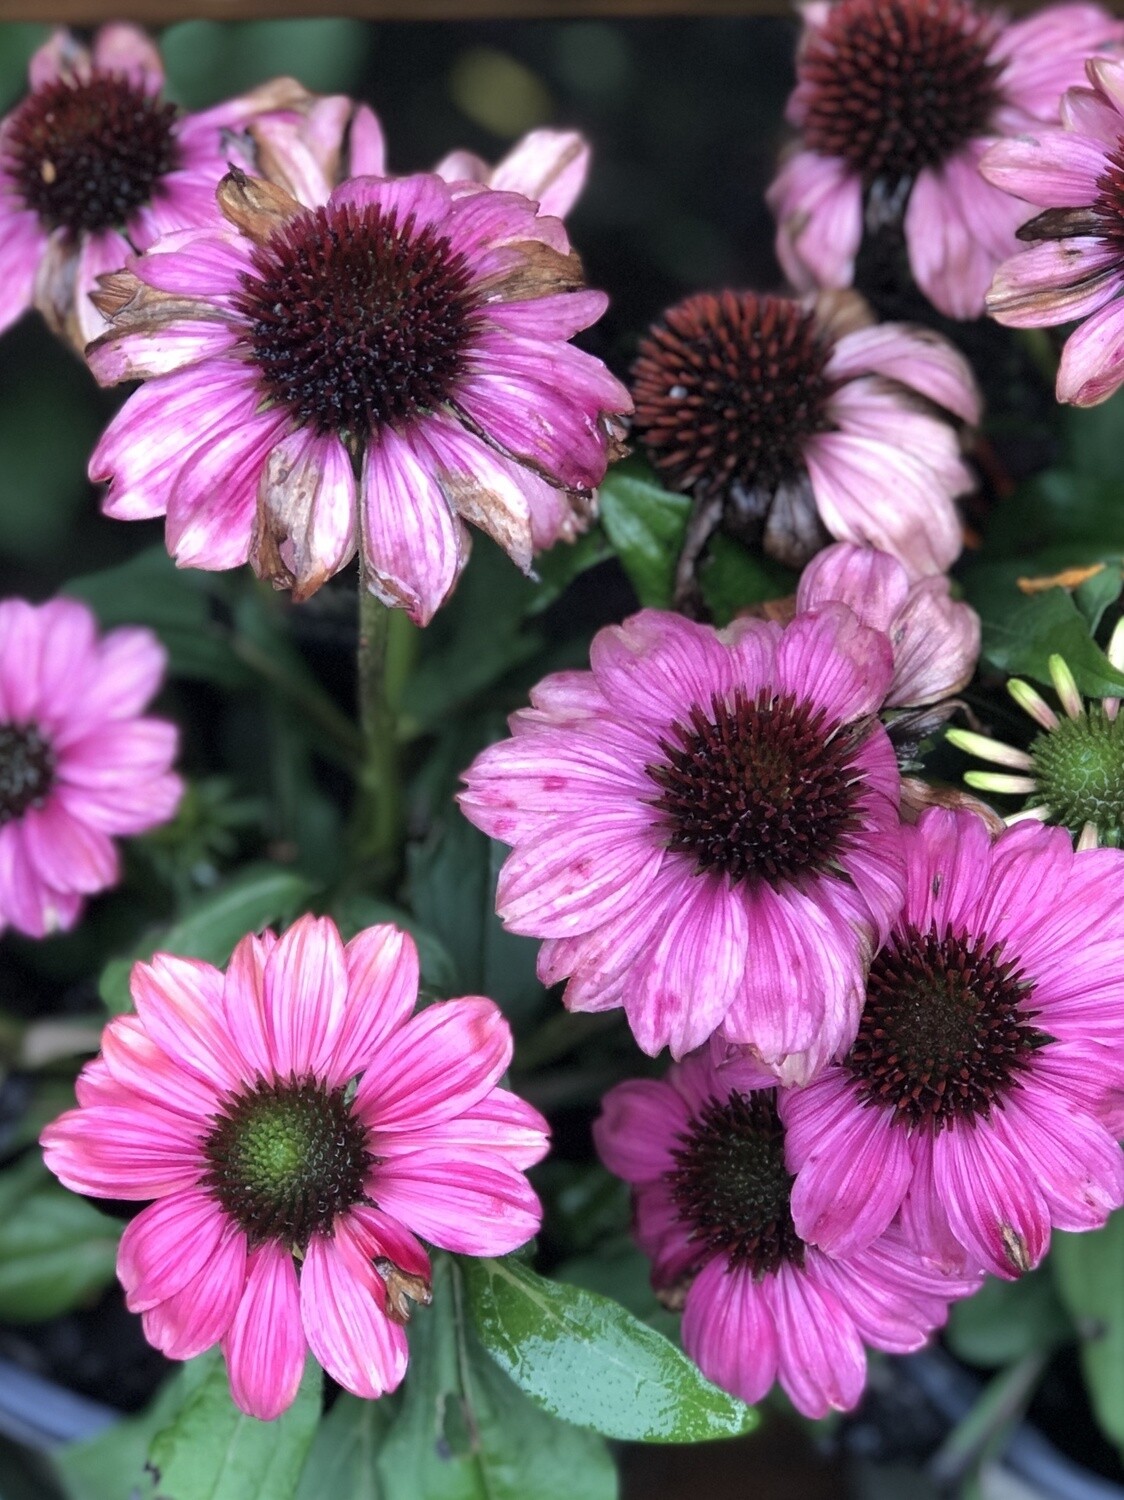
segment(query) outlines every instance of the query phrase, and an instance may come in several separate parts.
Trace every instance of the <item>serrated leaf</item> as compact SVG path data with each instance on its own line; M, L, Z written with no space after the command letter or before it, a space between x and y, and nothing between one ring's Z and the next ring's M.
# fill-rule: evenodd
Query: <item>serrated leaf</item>
M176 922L147 935L130 956L112 960L103 970L98 988L106 1007L116 1015L131 1009L129 977L134 961L150 958L155 951L171 952L180 956L201 959L219 966L225 964L239 939L250 932L293 918L308 899L312 889L308 880L293 871L265 865L248 866L218 888L199 898L187 913Z
M149 1449L148 1466L154 1477L153 1495L160 1500L293 1500L320 1415L322 1372L310 1357L294 1404L275 1421L266 1423L243 1414L231 1400L224 1360L216 1353L201 1357L210 1362L204 1376L169 1426L156 1434Z
M615 1438L649 1442L694 1442L746 1433L757 1424L755 1411L712 1385L679 1349L617 1304L593 1292L547 1280L514 1259L468 1261L463 1265L476 1329L485 1346L500 1365L537 1405L557 1416Z
M641 464L630 462L613 467L599 488L599 504L602 526L632 583L641 605L662 608L670 607L674 589L675 571L691 508L690 499L664 489Z
M462 1265L441 1254L433 1260L433 1306L417 1311L410 1325L410 1362L397 1413L380 1450L377 1467L388 1500L579 1500L616 1500L616 1472L601 1438L550 1417L529 1402L482 1348L465 1311Z
M10 1322L31 1322L53 1317L92 1300L114 1278L117 1247L122 1225L65 1189L48 1172L37 1155L27 1157L0 1174L0 1319Z
M1062 1301L1077 1326L1083 1371L1098 1421L1106 1436L1124 1452L1124 1211L1115 1212L1102 1229L1086 1233L1054 1232L1049 1263Z

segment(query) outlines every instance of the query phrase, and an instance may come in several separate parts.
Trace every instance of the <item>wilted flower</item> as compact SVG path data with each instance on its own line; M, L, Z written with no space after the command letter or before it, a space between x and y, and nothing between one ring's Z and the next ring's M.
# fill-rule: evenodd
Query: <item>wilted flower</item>
M30 67L31 93L0 123L0 330L33 305L79 352L107 326L89 299L101 274L119 270L132 254L151 245L163 233L218 220L214 192L232 154L238 154L238 133L261 112L302 108L309 96L290 79L277 79L242 97L189 116L161 98L164 76L158 51L144 33L129 25L102 26L89 49L68 32L58 32L34 54Z
M548 985L570 975L565 1000L574 1011L623 1007L639 1045L652 1055L668 1044L676 1057L698 1046L721 1026L730 1039L750 1046L786 1079L805 1079L855 1037L866 965L888 931L902 898L898 818L899 779L892 747L876 717L893 671L887 638L859 624L849 609L835 604L781 626L760 620L738 620L725 633L652 609L599 632L591 646L591 673L567 672L546 678L510 722L513 738L483 750L466 773L461 805L472 823L515 847L500 873L496 908L510 930L542 938L539 975Z
M156 377L128 401L94 450L90 477L110 481L106 513L128 519L165 514L168 548L180 565L223 570L250 559L256 571L306 598L361 549L368 587L424 624L452 589L469 553L468 519L486 531L526 570L536 549L573 530L613 451L612 414L629 408L628 394L597 360L567 342L604 311L604 294L586 290L562 225L520 196L425 175L399 179L354 177L333 191L324 206L307 208L275 184L231 172L220 185L219 202L230 226L169 236L107 283L98 300L114 327L88 350L91 367L102 381Z
M595 1142L606 1166L633 1186L636 1237L652 1263L652 1283L668 1302L683 1307L682 1337L685 1349L711 1381L751 1403L760 1400L777 1380L803 1415L814 1418L856 1405L866 1381L865 1345L899 1354L915 1350L945 1321L949 1300L974 1292L981 1278L973 1274L948 1274L920 1263L914 1249L895 1228L862 1249L834 1259L802 1240L793 1222L784 1128L769 1077L746 1065L724 1070L697 1054L672 1067L665 1080L624 1082L609 1092L594 1128Z
M642 342L633 371L636 431L663 480L676 489L694 493L697 510L753 539L760 537L768 554L799 566L832 537L877 546L897 557L914 576L945 571L961 550L961 528L952 499L974 487L950 414L968 423L978 420L981 402L968 364L950 344L929 330L898 323L875 325L867 305L854 293L828 294L807 301L727 291L690 297L665 313Z
M799 289L850 285L866 217L875 225L904 216L905 241L914 280L932 304L950 317L971 318L983 313L985 293L997 264L1016 248L1015 232L1025 213L978 174L979 159L996 138L1014 137L1057 122L1060 95L1079 81L1088 55L1124 38L1124 26L1095 4L1053 5L1012 24L963 0L818 0L804 8L805 27L787 118L801 132L800 147L785 161L768 195L778 222L777 253L788 276Z
M94 616L84 604L62 598L37 607L17 598L0 602L0 930L7 925L36 938L74 925L88 896L116 884L120 866L112 836L139 834L172 818L182 794L182 782L169 770L177 749L177 730L169 723L141 715L160 685L166 664L166 653L150 630L130 628L115 630L98 640Z
M1111 697L1085 704L1064 658L1056 654L1048 659L1049 672L1066 717L1061 718L1032 686L1019 678L1008 681L1008 691L1042 728L1026 752L980 734L962 730L949 730L947 738L963 751L1006 768L1003 772L966 771L965 782L980 791L1028 797L1023 810L1008 817L1008 824L1028 819L1060 824L1077 837L1078 848L1091 848L1101 844L1119 846L1124 839L1124 720L1119 715L1120 699ZM1114 667L1124 667L1124 624L1121 620L1114 631L1107 654Z
M419 969L412 939L391 926L369 927L345 946L331 921L304 916L278 940L271 932L241 940L224 975L207 963L161 954L132 970L135 1015L110 1022L98 1057L78 1077L78 1105L42 1132L47 1164L70 1189L99 1197L156 1201L129 1223L121 1242L117 1268L131 1309L142 1314L146 1337L172 1359L189 1359L221 1341L235 1401L248 1414L271 1420L293 1402L309 1348L332 1377L353 1394L374 1398L397 1386L406 1372L408 1303L430 1300L430 1262L418 1238L464 1254L504 1254L531 1238L542 1214L523 1171L546 1152L546 1124L534 1109L496 1084L512 1056L510 1027L491 1000L470 997L432 1005L414 1017Z
M848 605L865 625L887 633L893 654L894 674L885 699L887 707L913 707L937 702L961 689L974 674L980 648L980 620L973 608L952 599L946 575L932 575L913 582L897 560L876 549L841 543L819 553L803 570L796 596L796 610L804 611L835 601Z
M999 266L987 297L987 311L1001 323L1020 328L1084 322L1065 342L1056 380L1057 400L1088 406L1104 400L1124 382L1124 247L1120 231L1124 199L1124 62L1097 57L1086 64L1091 88L1071 88L1061 103L1061 129L1041 130L995 145L982 160L981 171L990 183L1044 210L1019 229L1017 238L1031 243Z
M1074 851L1065 833L1031 822L1005 831L994 841L975 815L933 809L903 833L908 877L907 901L888 942L873 959L857 1038L849 1055L804 1089L788 1091L780 1100L790 1169L796 1172L791 1209L798 1234L832 1256L849 1256L882 1235L895 1217L923 1260L949 1266L976 1265L1007 1279L1036 1266L1048 1249L1052 1225L1067 1230L1097 1229L1124 1200L1124 1157L1115 1137L1121 1126L1117 1101L1124 1083L1124 912L1119 901L1124 857L1118 850Z

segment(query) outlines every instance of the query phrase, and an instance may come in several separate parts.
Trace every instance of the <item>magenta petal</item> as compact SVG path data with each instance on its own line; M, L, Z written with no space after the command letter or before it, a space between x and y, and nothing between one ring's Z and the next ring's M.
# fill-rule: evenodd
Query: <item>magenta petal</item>
M150 1037L169 1057L204 1080L226 1091L236 1089L241 1081L240 1061L222 1022L223 975L209 963L157 952L149 963L135 963L129 980L136 1011Z
M302 1379L308 1346L302 1329L300 1290L290 1251L281 1245L269 1243L254 1251L249 1257L244 1291L233 1320L222 1341L233 1400L242 1411L265 1422L275 1419L292 1404Z
M194 1358L220 1341L226 1334L237 1312L245 1284L247 1253L246 1236L229 1223L219 1246L202 1269L183 1289L145 1311L141 1316L146 1338L170 1359L184 1360Z
M1022 1162L1024 1173L1034 1179L1049 1209L1052 1225L1064 1230L1083 1231L1102 1227L1111 1212L1124 1204L1124 1153L1109 1132L1069 1099L1029 1086L1007 1101L1005 1110L995 1112L991 1126L1015 1159Z
M373 1261L386 1257L400 1270L428 1281L432 1278L430 1257L415 1236L396 1219L378 1209L359 1203L349 1214L348 1225L366 1260Z
M437 1149L418 1151L407 1156L392 1156L379 1166L373 1180L373 1195L381 1208L433 1245L457 1253L483 1256L504 1255L524 1244L538 1232L542 1217L541 1205L523 1173L494 1155L485 1160L477 1151L463 1156Z
M249 556L261 482L267 459L277 439L284 419L274 408L240 419L225 430L212 430L208 442L186 458L175 477L167 497L166 543L178 566L222 570L241 565Z
M417 948L408 933L389 925L378 925L360 932L344 947L347 976L347 1002L326 1081L335 1087L372 1063L384 1041L411 1016L417 1000L419 976Z
M614 1087L603 1097L601 1114L592 1127L597 1152L608 1170L630 1183L658 1180L667 1169L676 1138L686 1132L690 1117L686 1103L667 1088L666 1084L652 1080L629 1080Z
M35 214L8 210L0 212L0 333L17 320L30 306L38 265L45 248L46 238Z
M500 1157L510 1165L525 1170L542 1159L549 1149L549 1126L537 1110L516 1095L502 1088L495 1088L464 1112L446 1121L427 1123L417 1129L399 1129L379 1137L379 1149L386 1157L403 1155L419 1150L432 1149L448 1155L467 1156L483 1153Z
M127 1225L120 1241L117 1270L131 1312L142 1312L178 1293L203 1270L217 1250L228 1220L211 1194L194 1190L176 1193L152 1204Z
M1023 1163L1010 1154L993 1131L985 1126L974 1130L949 1128L937 1135L933 1145L933 1183L954 1234L976 1260L993 1274L1009 1280L1037 1265L1050 1245L1050 1217L1048 1207L1036 1183L1028 1177Z
M138 1017L121 1015L107 1025L102 1037L102 1058L114 1080L127 1092L131 1103L144 1099L163 1108L183 1115L193 1122L202 1122L217 1111L220 1087L180 1066L150 1039Z
M331 1377L352 1394L372 1400L398 1387L406 1371L407 1347L404 1329L386 1317L385 1284L364 1255L347 1221L338 1221L331 1239L316 1233L310 1241L300 1277L301 1320L313 1354Z
M829 1409L848 1410L857 1403L866 1381L866 1356L853 1321L833 1292L817 1286L809 1275L786 1263L762 1282L762 1293L776 1325L779 1352L778 1371L780 1383L799 1411L809 1418L823 1417Z
M512 1054L512 1037L508 1023L494 1002L483 998L465 998L433 1004L401 1026L382 1045L377 1064L362 1077L355 1096L355 1110L375 1133L423 1129L427 1124L451 1119L484 1097L507 1068Z
M352 176L385 176L385 142L381 126L375 113L366 105L360 103L354 110L351 122L348 146L350 172Z
M23 817L23 835L28 856L45 883L59 890L71 890L86 894L96 892L116 883L119 873L118 854L113 844L106 834L70 816L59 796L54 796L40 809L30 809Z
M281 1076L322 1076L328 1066L340 1034L347 997L347 976L343 944L332 920L305 915L292 925L280 938L266 960L263 979L264 1015L274 1069Z
M730 1268L723 1256L710 1259L688 1291L683 1315L682 1334L684 1349L710 1381L752 1405L763 1398L776 1380L779 1358L777 1330L762 1286L749 1271Z

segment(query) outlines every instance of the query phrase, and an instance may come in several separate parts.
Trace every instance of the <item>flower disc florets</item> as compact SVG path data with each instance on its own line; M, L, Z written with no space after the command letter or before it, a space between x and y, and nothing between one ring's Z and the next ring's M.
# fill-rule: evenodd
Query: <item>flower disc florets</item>
M1049 808L1052 819L1079 833L1088 824L1103 832L1107 840L1124 829L1124 717L1107 715L1099 703L1090 703L1082 716L1060 719L1055 729L1039 734L1028 748L1037 788L1032 800Z
M930 0L923 5L906 0L839 0L828 9L824 28L812 34L799 62L800 76L808 98L803 138L812 150L851 161L866 179L911 177L924 167L935 166L987 130L991 113L999 102L996 83L1000 68L989 55L998 27L994 20L961 0Z
M35 724L9 724L0 724L0 825L22 816L29 808L42 806L54 781L55 757L49 740Z
M1021 979L1014 963L1003 961L1003 945L982 943L966 935L932 929L923 933L909 925L875 956L869 975L866 1002L855 1043L845 1063L858 1085L859 1096L871 1104L893 1107L897 1123L939 1131L956 1119L966 1122L989 1115L993 1105L1015 1087L1035 1048L1051 1040L1032 1026L1031 986Z
M383 425L400 428L418 415L436 409L452 395L473 330L472 315L478 304L467 259L453 250L447 235L372 203L319 207L291 219L252 252L253 270L245 275L234 305L247 322L249 351L269 398L286 406L295 421L322 434L349 432L363 440Z
M157 182L180 163L173 127L178 111L122 74L97 72L85 79L62 77L33 92L11 116L4 139L4 165L25 205L36 212L45 229L65 229L73 235L122 226L134 211L148 203Z
M365 1182L375 1158L368 1148L368 1128L351 1111L343 1088L330 1089L312 1078L266 1081L222 1101L222 1111L202 1147L210 1167L202 1180L226 1212L243 1228L252 1243L274 1238L303 1252L313 1232L330 1233L336 1218L365 1198Z

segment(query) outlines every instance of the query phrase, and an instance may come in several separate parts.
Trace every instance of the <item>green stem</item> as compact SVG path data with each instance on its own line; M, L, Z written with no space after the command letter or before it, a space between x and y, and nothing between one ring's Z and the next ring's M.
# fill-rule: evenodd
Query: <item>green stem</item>
M357 837L359 855L374 860L389 876L397 865L401 817L400 772L396 734L395 702L400 674L394 617L400 613L382 604L368 589L365 565L361 557L359 582L358 693L363 757L359 783L359 819Z
M246 635L236 633L231 636L230 645L236 657L258 674L321 729L342 763L357 774L361 764L363 744L353 724L326 695L294 678L264 648Z

